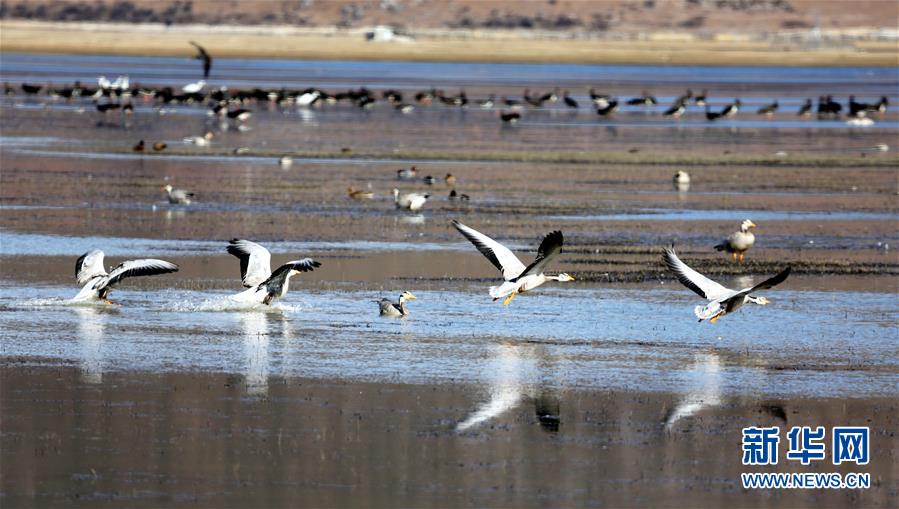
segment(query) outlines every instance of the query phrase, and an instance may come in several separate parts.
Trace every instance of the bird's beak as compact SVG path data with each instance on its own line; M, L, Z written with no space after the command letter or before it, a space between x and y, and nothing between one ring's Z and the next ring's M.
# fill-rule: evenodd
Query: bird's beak
M758 226L754 223L752 223L751 220L748 226L751 228L754 228Z
M412 294L408 292L406 292L405 295L406 299L409 300L415 300L418 298Z

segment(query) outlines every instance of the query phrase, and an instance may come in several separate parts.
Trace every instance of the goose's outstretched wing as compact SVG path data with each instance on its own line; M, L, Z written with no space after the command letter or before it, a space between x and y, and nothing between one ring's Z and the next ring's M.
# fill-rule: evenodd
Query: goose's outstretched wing
M96 289L113 286L124 279L132 277L146 276L176 272L180 269L176 264L162 260L154 259L140 259L126 261L115 267Z
M248 288L256 286L265 281L272 275L270 264L271 255L269 251L260 245L251 241L240 239L231 239L227 248L227 252L240 259L241 278L244 286Z
M507 248L491 238L455 220L452 221L453 226L469 240L491 263L501 271L505 280L511 280L521 275L527 267Z
M679 259L673 248L666 248L663 254L664 261L669 269L674 272L680 282L687 287L702 297L712 301L716 301L733 295L737 293L706 277L691 268Z
M537 255L535 259L518 277L520 278L529 275L541 274L547 264L561 252L564 240L563 235L561 231L553 231L544 237L538 249Z
M103 265L104 261L104 253L100 250L93 250L84 254L76 260L75 275L79 284L84 285L93 278L97 276L105 276L106 272Z
M739 293L739 295L744 295L759 290L769 289L782 283L787 279L791 272L791 267L788 267L778 274L750 288L743 289Z
M308 272L313 270L322 264L310 258L305 259L290 261L282 265L273 271L270 277L258 285L257 290L264 287L270 293L278 294L291 271L296 270L300 272Z

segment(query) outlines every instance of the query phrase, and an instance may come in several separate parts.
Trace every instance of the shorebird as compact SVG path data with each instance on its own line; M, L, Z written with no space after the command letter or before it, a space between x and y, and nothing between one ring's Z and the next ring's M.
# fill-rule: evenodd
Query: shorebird
M76 302L101 300L111 304L107 297L112 288L123 280L131 277L146 276L175 272L179 270L177 265L163 260L153 259L147 259L129 260L121 263L107 272L104 268L104 251L94 249L84 254L77 259L75 267L76 280L83 285L82 290L71 300Z
M269 251L262 246L254 242L241 239L231 239L226 251L240 260L241 276L242 284L249 289L230 297L237 302L271 305L275 300L283 297L288 291L290 278L300 273L312 271L322 264L310 258L306 258L287 262L274 271L271 271L270 261L271 255Z
M769 289L785 281L792 270L788 267L774 277L770 278L755 286L738 290L733 290L725 287L692 269L679 259L672 248L666 248L663 254L663 258L667 266L677 277L682 284L710 302L705 306L695 306L694 313L700 321L708 319L710 323L715 323L720 317L733 312L746 303L753 303L766 306L770 301L764 297L757 297L750 294L758 290Z
M375 302L379 304L380 316L397 317L405 317L409 315L409 312L406 306L406 302L410 300L416 300L416 297L412 293L405 291L400 294L398 301L394 303L387 298L383 298Z
M751 220L747 219L741 222L740 231L732 233L728 238L714 247L718 251L725 251L732 254L733 261L743 262L745 256L745 252L754 245L755 237L750 230L757 226Z
M491 238L453 219L452 225L464 236L502 273L504 282L497 286L490 287L489 294L495 300L505 297L503 304L508 305L517 294L529 291L551 280L562 282L574 281L573 277L566 273L561 273L557 275L547 275L542 271L561 251L564 239L561 231L554 231L545 236L539 247L536 258L529 266L525 266L509 249Z
M169 184L167 184L161 188L166 191L169 203L174 204L182 204L187 205L191 203L191 198L194 198L194 193L181 189L175 189Z

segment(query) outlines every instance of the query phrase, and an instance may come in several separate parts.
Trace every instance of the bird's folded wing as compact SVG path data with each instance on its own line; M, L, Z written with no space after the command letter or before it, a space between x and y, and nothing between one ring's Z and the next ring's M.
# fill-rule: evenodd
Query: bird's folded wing
M92 250L82 255L76 262L75 272L76 278L79 284L85 284L93 278L97 276L107 275L103 265L104 261L104 253L100 250Z
M712 301L718 300L727 296L735 292L704 276L688 266L678 258L674 250L670 248L666 248L663 255L664 260L668 268L673 272L681 283L702 297Z
M241 239L232 239L227 248L227 252L240 260L241 276L244 286L249 288L258 285L269 278L271 275L270 261L271 257L270 252L262 246L254 242Z
M131 277L146 276L169 273L178 271L179 267L175 264L162 260L152 259L127 260L113 269L102 286L105 287L110 287L116 284L122 280Z
M489 237L453 219L452 225L462 234L498 269L502 272L504 279L509 280L516 278L524 272L525 268L524 264L506 247Z
M518 277L520 278L525 276L541 274L548 263L561 252L564 240L562 232L558 231L554 231L545 236L538 249L538 253L535 259Z

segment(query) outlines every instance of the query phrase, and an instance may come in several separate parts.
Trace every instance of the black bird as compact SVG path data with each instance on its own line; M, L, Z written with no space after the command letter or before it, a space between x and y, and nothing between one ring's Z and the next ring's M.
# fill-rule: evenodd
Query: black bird
M455 189L452 189L450 193L449 194L448 198L451 202L457 199L461 201L470 201L470 199L469 195L465 194L461 194L457 193Z
M508 112L502 111L500 115L501 120L506 123L515 123L521 118L521 114L516 111L512 111Z
M33 85L25 83L22 83L21 88L25 94L37 94L41 90L42 86L40 85Z
M739 110L739 108L742 104L740 99L735 99L733 103L728 104L721 112L721 116L726 117L730 117L736 115Z
M649 106L657 104L657 100L645 91L642 91L641 97L633 98L627 101L627 105L644 106Z
M671 116L677 118L683 115L686 110L686 105L680 98L673 103L671 107L664 112L664 116Z
M240 121L244 121L250 118L253 113L249 110L241 108L229 111L228 111L226 115L229 119L235 119Z
M705 114L707 120L712 121L716 120L721 117L722 117L722 113L710 111L710 105L706 103L706 107Z
M705 106L707 102L707 90L703 89L701 94L694 97L694 103L698 106Z
M204 79L209 77L213 59L205 49L194 41L189 41L190 44L197 48L198 52L194 59L203 60L203 65Z
M563 100L566 105L570 108L574 109L578 109L579 105L578 104L574 99L570 97L568 90L565 90L563 94Z
M121 104L115 103L107 103L103 104L97 104L96 107L97 111L104 113L121 108Z
M806 116L811 113L812 105L812 99L808 97L800 108L797 114L799 116Z
M133 151L138 152L143 152L145 148L145 143L143 139L142 139L133 147Z

